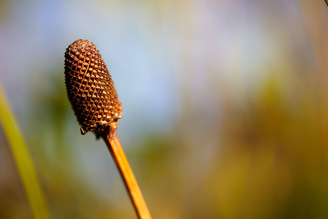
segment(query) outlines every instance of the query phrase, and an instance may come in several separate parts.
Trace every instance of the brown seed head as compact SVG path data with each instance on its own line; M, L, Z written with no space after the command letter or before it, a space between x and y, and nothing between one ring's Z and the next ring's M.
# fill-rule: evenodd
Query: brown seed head
M109 131L110 127L114 127L118 119L122 118L121 111L122 111L122 107L115 89L114 84L109 73L108 69L95 45L87 40L81 40L81 39L74 42L66 48L65 59L65 80L68 97L78 121L81 126L81 133L84 134L91 130L98 136Z

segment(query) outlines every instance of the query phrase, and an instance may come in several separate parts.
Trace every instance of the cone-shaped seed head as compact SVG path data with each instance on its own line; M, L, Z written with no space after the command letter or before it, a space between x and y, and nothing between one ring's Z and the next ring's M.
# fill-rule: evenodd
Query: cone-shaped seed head
M98 135L106 131L110 125L122 117L121 113L122 107L117 95L114 85L108 70L99 52L94 44L86 40L79 39L67 47L65 55L65 80L68 97L78 121L81 126L81 132L84 134L89 131L93 131Z

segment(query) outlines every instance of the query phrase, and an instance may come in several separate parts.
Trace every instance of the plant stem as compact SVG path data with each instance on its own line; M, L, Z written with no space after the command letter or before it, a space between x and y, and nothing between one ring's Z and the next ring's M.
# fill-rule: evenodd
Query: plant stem
M151 216L149 212L146 204L144 200L141 192L133 173L123 150L123 149L115 132L114 133L102 136L109 150L118 169L120 173L122 179L125 185L131 200L132 204L133 204L139 219L151 219Z

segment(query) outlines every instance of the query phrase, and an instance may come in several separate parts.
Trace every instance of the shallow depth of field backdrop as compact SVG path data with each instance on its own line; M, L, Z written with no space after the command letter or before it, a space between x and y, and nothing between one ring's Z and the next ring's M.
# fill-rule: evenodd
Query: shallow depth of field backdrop
M107 64L123 106L123 119L119 121L118 134L154 219L181 219L218 218L227 219L328 218L328 9L323 0L278 0L272 1L250 0L187 0L95 1L83 1L1 0L0 5L0 82L7 95L32 157L53 219L78 218L135 218L134 212L112 159L103 141L96 141L92 132L81 137L78 124L68 102L64 84L64 53L67 46L78 38L87 39L95 43ZM30 207L4 132L0 126L0 218L32 218Z

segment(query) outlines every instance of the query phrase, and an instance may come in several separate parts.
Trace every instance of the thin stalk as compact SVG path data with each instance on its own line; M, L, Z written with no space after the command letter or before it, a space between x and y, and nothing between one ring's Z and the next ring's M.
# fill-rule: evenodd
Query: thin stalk
M144 200L141 192L133 173L123 150L123 149L115 132L110 135L104 135L102 136L111 154L123 181L130 197L132 203L134 207L139 219L151 219L151 216L149 212L146 204Z

